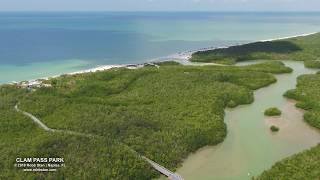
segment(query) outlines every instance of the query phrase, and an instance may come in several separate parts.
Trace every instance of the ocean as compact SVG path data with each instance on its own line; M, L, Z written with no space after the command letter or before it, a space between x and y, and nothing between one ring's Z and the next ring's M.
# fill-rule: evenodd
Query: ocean
M92 68L102 65L142 63L161 57L165 57L180 52L208 47L217 47L268 39L284 37L320 31L320 12L290 12L286 13L266 12L261 13L253 12L0 12L0 83L35 79Z

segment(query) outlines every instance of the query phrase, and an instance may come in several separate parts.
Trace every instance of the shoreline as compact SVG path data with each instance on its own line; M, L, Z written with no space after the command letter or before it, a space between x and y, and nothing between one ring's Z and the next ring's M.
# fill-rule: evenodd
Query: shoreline
M24 83L27 86L35 86L40 85L42 84L42 80L46 80L59 77L63 75L73 75L86 73L90 73L109 70L115 68L122 68L135 69L143 67L146 65L153 65L159 67L155 64L158 63L169 61L175 61L180 63L184 65L189 65L187 64L191 62L189 60L194 53L218 49L223 49L231 47L239 46L252 43L259 42L267 42L287 39L307 36L312 35L319 33L320 32L313 32L309 33L305 33L297 35L281 37L280 38L276 38L261 40L259 40L251 42L243 43L228 46L212 47L202 48L194 50L190 50L179 52L166 56L151 59L147 60L143 63L131 64L119 64L103 65L83 70L68 73L64 73L46 77L44 77L36 79L19 81L19 82L15 81L9 82L11 83L6 83L0 84L0 86L6 84L20 84Z

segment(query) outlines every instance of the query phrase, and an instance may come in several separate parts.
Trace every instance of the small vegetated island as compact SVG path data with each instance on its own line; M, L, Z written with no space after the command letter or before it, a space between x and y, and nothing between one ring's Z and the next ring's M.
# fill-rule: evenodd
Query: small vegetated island
M278 127L274 125L273 124L270 128L271 131L274 132L278 132L280 130L279 127Z
M143 155L174 171L187 155L206 145L214 145L223 141L227 132L227 128L223 120L224 116L224 108L253 102L253 90L263 87L276 82L275 73L288 73L293 71L278 60L264 63L239 67L233 66L185 66L175 63L160 63L158 67L148 66L132 70L124 68L118 68L100 72L61 76L44 82L52 87L43 87L30 90L14 85L1 85L0 90L0 166L1 170L0 179L40 179L44 178L65 179L150 179L160 176L158 172L151 168L139 155ZM310 36L270 42L264 42L193 54L192 60L201 62L218 61L232 63L242 60L259 59L286 59L316 61L320 51L320 34ZM273 177L319 177L319 162L320 145L310 150L297 155L278 163L270 170L262 174L259 178L264 179ZM287 93L288 97L298 99L300 106L309 111L305 115L306 121L312 125L319 128L320 101L320 75L308 75L299 78L297 89ZM54 173L25 173L13 166L17 157L63 157L67 166ZM50 128L65 130L94 135L90 136L71 135L66 133L47 132L41 129L28 118L14 109L17 103L22 110L30 113L40 119ZM312 82L312 89L307 85Z
M281 110L276 107L273 107L266 109L264 113L265 116L280 116L282 114ZM273 124L270 128L271 131L273 132L277 132L281 129L280 128L274 125Z
M269 108L265 110L264 115L269 116L280 116L282 113L280 109L279 111L279 109L275 107L270 107L272 108Z

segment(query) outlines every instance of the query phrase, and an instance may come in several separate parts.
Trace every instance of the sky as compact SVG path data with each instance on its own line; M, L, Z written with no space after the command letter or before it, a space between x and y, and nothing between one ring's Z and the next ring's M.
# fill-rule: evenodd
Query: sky
M0 0L0 11L320 11L320 0Z

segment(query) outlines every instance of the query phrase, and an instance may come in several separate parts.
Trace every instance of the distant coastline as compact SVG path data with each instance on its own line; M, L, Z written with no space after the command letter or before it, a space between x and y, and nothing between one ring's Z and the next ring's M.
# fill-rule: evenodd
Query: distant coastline
M182 64L187 65L190 63L189 59L190 59L193 53L201 51L207 51L217 49L222 49L234 46L238 46L250 43L259 42L265 42L272 41L281 40L299 37L303 37L311 35L318 33L319 32L313 32L309 33L305 33L297 35L270 39L260 40L251 42L232 45L228 46L212 47L203 48L194 50L190 50L182 52L180 52L170 55L162 57L151 59L143 63L131 64L119 64L103 65L92 68L87 69L73 72L69 73L64 73L46 77L44 77L36 79L27 80L16 82L18 81L14 81L10 83L3 83L6 84L18 84L24 82L29 85L36 85L41 84L42 79L43 80L47 80L51 78L55 78L59 77L63 75L73 75L86 73L90 73L100 71L104 71L109 70L115 68L125 68L132 69L139 68L143 67L148 64L153 64L168 61L176 61Z

